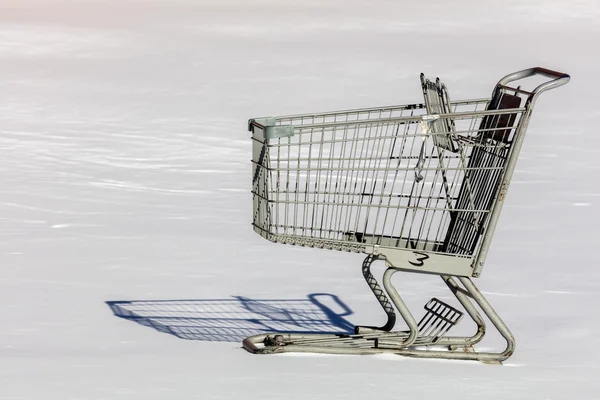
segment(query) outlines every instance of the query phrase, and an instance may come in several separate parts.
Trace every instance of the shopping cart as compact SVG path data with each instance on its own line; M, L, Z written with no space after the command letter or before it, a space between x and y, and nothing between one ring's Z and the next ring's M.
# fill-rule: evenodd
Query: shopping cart
M536 100L541 93L568 83L570 75L537 67L513 73L501 79L495 87L490 99L451 101L446 87L438 80L430 81L421 74L424 103L303 115L250 119L249 124L253 142L253 227L258 234L273 242L368 254L362 265L363 276L387 315L387 323L380 327L357 326L354 335L271 333L246 338L242 344L252 353L309 352L347 354L370 354L388 352L414 357L463 359L498 362L510 357L514 350L514 337L471 279L480 276ZM397 271L435 274L440 276L478 328L471 337L446 336L450 329L462 319L463 312L435 298L427 302L424 315L418 323L390 281ZM475 352L471 346L481 341L485 333L485 322L475 305L482 311L506 340L507 345L503 352ZM550 79L528 92L510 83L535 75ZM383 276L383 290L370 271L375 260L384 260L387 268ZM396 321L395 307L408 327L405 331L392 331Z

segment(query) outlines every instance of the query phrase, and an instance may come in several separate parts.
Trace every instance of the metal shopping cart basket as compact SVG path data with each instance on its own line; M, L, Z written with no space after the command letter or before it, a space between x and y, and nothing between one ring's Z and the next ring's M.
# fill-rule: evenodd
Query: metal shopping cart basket
M253 142L253 227L258 234L273 242L367 254L362 269L365 279L387 315L387 323L380 327L357 326L353 335L271 333L248 337L242 345L252 353L309 352L344 354L394 353L414 357L462 359L499 362L510 357L514 350L514 337L471 279L480 276L536 99L541 93L568 83L569 75L537 67L513 73L501 79L495 87L490 99L451 101L446 87L438 80L430 81L421 74L424 103L303 115L250 119L249 124ZM463 318L463 312L435 298L426 303L424 316L417 322L390 280L397 271L438 274L477 326L477 332L471 337L447 336L448 331ZM501 352L476 352L472 346L482 340L487 328L481 310L506 340L508 346ZM549 79L529 92L511 83L535 75ZM371 272L371 263L383 259L387 268L383 276L383 290ZM408 326L408 330L393 331L397 316L394 307Z

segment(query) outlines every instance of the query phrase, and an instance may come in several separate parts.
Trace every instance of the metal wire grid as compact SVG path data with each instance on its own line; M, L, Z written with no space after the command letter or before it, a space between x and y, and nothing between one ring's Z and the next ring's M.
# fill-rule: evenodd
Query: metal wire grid
M415 341L414 345L430 345L435 344L438 340L446 335L451 328L463 319L463 313L455 308L435 298L433 298L424 305L426 312L417 325L418 329L419 335ZM383 348L388 347L395 347L407 339L409 333L403 332L386 334L377 340L377 347Z
M254 160L256 169L254 180L255 214L254 228L270 240L314 246L325 243L328 248L361 251L360 247L347 247L342 243L366 243L466 255L471 255L473 251L464 230L466 221L477 229L482 227L477 221L485 220L480 216L490 212L489 200L496 194L487 184L491 177L500 177L510 148L509 143L490 140L481 135L482 120L487 118L486 132L498 130L489 118L498 120L506 111L482 112L488 103L487 99L452 103L453 118L441 118L443 123L431 132L422 129L421 122L426 111L421 104L277 118L278 125L294 125L294 136L264 141L261 160ZM461 137L458 154L439 145L442 141L433 138L446 138L451 134ZM416 179L415 165L423 155L422 148L428 149L424 155L423 180ZM512 119L511 132L516 127L520 118Z
M419 335L422 337L430 338L431 342L435 342L440 338L444 336L448 331L462 319L463 313L455 308L445 303L440 301L436 298L432 298L424 306L426 313L418 323Z

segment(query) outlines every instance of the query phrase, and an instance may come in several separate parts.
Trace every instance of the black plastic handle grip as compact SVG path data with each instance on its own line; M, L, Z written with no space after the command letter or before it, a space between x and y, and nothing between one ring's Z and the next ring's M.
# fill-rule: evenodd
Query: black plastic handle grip
M543 67L535 67L515 72L506 76L499 81L497 85L506 85L511 82L529 77L535 75L541 75L552 79L552 80L541 84L534 89L531 93L532 99L536 98L540 94L545 91L561 86L569 82L570 78L568 74L551 70Z
M535 73L541 75L551 78L567 78L571 77L568 74L556 71L541 67L535 67Z

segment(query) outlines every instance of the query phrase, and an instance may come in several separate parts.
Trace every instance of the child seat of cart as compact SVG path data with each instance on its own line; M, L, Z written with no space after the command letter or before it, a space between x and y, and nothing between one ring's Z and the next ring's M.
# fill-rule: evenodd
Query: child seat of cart
M460 155L468 160L465 172L453 210L449 210L450 220L445 238L440 248L441 252L462 255L469 255L473 254L483 233L488 213L478 213L470 210L491 210L502 179L501 171L507 163L509 147L497 144L510 144L514 137L517 114L497 114L484 116L481 120L476 136L471 138L461 136L456 133L455 124L451 118L439 119L430 124L430 132L435 145L444 150L464 153ZM421 81L427 113L431 115L438 114L450 114L453 112L447 87L436 78L435 83L421 74ZM517 108L521 106L522 99L518 94L518 90L498 85L494 90L485 111L492 111ZM487 146L483 144L492 141L496 146Z

